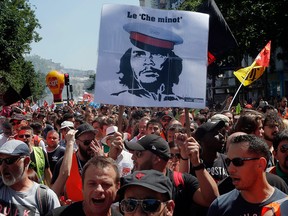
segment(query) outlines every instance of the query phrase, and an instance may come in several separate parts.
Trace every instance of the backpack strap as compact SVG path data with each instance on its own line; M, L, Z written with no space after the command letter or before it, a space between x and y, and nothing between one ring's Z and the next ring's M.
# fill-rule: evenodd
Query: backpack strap
M49 212L48 203L48 198L47 193L48 187L45 185L39 184L39 185L36 190L36 204L37 204L40 215L45 215Z
M173 171L173 179L176 187L180 186L178 185L183 185L184 188L184 181L183 176L181 172Z

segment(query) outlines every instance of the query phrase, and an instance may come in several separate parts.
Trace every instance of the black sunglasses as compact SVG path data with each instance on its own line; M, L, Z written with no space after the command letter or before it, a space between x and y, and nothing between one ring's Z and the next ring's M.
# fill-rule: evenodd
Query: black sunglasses
M80 141L86 146L90 145L90 143L94 140L80 140L79 138L79 142Z
M243 166L245 160L246 161L254 160L258 160L261 158L233 158L232 160L228 158L227 159L226 157L225 162L228 168L231 163L232 162L234 166L238 167Z
M32 136L29 134L24 134L22 135L18 135L19 138L25 138L23 137L27 138L30 138Z
M162 202L160 200L152 199L136 200L138 199L125 199L120 202L120 206L121 210L125 213L131 213L135 211L136 210L138 205L140 205L142 209L145 213L154 213L158 211L160 206Z
M6 159L0 158L0 165L4 164L2 163L4 162L8 165L10 165L14 163L20 159L24 157L10 157L8 158L4 158Z

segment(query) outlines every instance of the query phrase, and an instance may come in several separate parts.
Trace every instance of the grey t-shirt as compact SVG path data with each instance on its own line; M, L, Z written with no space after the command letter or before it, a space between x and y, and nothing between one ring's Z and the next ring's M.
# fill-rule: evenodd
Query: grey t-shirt
M36 191L39 185L39 184L34 182L33 186L28 190L24 192L19 192L14 190L7 186L3 183L1 177L0 179L0 213L4 214L5 215L19 215L40 216L38 203L40 203L36 201ZM56 194L51 189L47 188L47 199L48 209L50 210L60 206L59 200Z

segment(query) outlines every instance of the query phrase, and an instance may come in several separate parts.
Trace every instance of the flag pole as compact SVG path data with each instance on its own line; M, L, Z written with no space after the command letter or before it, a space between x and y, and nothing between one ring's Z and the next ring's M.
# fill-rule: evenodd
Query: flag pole
M232 105L238 93L243 85L244 82L247 78L251 71L251 69L246 75L245 77L238 88L233 98L232 99L230 104L228 108L228 111L230 111Z

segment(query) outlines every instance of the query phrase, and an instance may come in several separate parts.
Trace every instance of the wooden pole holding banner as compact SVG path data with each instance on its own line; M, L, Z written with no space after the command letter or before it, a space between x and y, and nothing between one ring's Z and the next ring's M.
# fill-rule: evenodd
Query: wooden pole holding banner
M122 105L119 106L118 122L118 131L121 132L122 132L122 124L123 120L124 106Z
M244 82L247 78L251 71L251 69L246 75L245 77L238 88L233 98L232 99L230 104L228 108L228 111L230 111L232 105L238 93L243 85Z
M189 138L191 135L190 124L191 124L189 116L189 109L187 108L185 108L185 124L186 132Z

